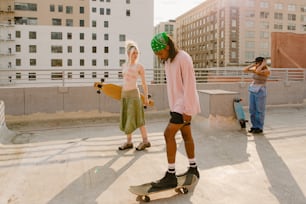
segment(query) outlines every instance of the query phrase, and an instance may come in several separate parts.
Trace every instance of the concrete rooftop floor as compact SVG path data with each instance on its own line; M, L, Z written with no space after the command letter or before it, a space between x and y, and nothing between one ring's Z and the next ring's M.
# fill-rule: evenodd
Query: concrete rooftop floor
M17 133L15 137L10 138L11 142L3 142L0 146L0 204L109 204L136 203L136 196L127 191L129 186L156 180L162 177L167 167L163 132L168 121L167 113L155 114L147 111L147 127L152 147L144 151L140 152L134 150L122 151L117 150L118 146L124 142L126 138L118 128L117 115L101 118L85 118L84 114L80 114L78 119L60 116L56 117L46 117L35 119L24 118L23 121L14 122L14 118L7 117L7 123L9 128ZM193 133L196 144L196 156L201 176L200 180L194 190L186 195L177 195L171 191L166 194L152 196L151 203L176 203L185 204L189 203L228 204L259 204L306 204L306 105L301 106L284 106L268 108L266 115L266 122L264 134L260 135L253 135L240 130L236 121L219 118L211 119L196 116L193 121ZM178 147L176 169L178 173L186 170L188 162L185 156L184 143L178 133L177 138ZM135 147L140 141L140 132L136 131L133 138Z

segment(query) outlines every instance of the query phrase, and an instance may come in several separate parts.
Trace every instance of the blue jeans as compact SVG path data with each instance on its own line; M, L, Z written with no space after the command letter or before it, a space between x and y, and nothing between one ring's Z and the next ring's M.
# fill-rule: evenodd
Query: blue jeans
M252 128L258 128L263 130L265 116L265 112L266 100L267 92L266 87L261 87L258 92L254 93L254 92L249 91L249 107L250 119L252 124Z

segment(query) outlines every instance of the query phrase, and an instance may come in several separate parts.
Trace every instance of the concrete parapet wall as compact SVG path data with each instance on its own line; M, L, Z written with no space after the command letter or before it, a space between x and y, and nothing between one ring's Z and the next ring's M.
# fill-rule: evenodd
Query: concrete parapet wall
M75 112L82 111L88 111L109 112L118 113L120 110L120 102L112 99L102 94L97 94L95 89L91 87L54 87L20 88L15 88L0 88L0 100L3 100L6 105L6 114L11 115L27 115L37 113ZM306 82L272 82L267 84L268 90L267 105L296 104L302 103L306 95ZM208 83L206 84L197 84L198 90L212 90L217 89L236 92L238 93L239 97L243 99L242 104L244 106L248 105L248 93L247 88L250 83L230 83L218 84ZM160 85L148 85L149 91L156 105L148 110L167 110L168 108L167 92L165 83ZM203 107L206 104L202 104Z

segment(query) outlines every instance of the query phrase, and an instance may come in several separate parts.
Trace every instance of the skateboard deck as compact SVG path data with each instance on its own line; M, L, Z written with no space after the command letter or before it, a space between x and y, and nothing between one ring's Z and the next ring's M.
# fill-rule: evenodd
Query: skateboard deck
M242 106L240 102L243 99L237 99L239 98L235 99L234 100L234 108L236 115L237 120L238 120L241 127L242 128L246 128L246 122L247 122L249 121L245 119L245 114Z
M97 93L101 94L101 91L106 95L116 100L120 100L121 99L121 95L122 87L118 85L109 83L97 82L94 83L94 88L97 89ZM154 106L154 101L151 99L149 99L149 106ZM140 96L143 103L144 103L145 98L143 94L141 93L140 92ZM147 97L150 98L150 97L151 96Z
M190 191L188 190L195 186L198 180L198 178L194 175L191 174L183 176L177 177L178 184L176 187L165 189L157 189L152 187L151 182L136 186L130 186L129 191L134 194L137 195L136 200L137 201L141 201L150 202L151 198L149 197L153 194L161 193L162 192L174 190L176 193L181 194L186 194Z

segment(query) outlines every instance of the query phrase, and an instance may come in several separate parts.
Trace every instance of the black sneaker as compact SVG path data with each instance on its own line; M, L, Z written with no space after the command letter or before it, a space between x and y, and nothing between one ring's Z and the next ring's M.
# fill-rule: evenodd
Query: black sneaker
M254 127L250 128L251 129L247 131L250 133L255 132L253 131L257 128L252 128Z
M170 173L167 171L164 177L161 179L155 182L152 182L151 184L153 189L157 189L159 190L164 189L173 188L177 186L177 178L175 174L176 173Z
M263 130L259 128L257 128L252 132L258 134L263 132Z
M189 168L185 173L177 175L177 177L179 177L184 176L188 174L192 174L196 176L198 177L196 178L200 178L200 175L197 167L189 167Z

